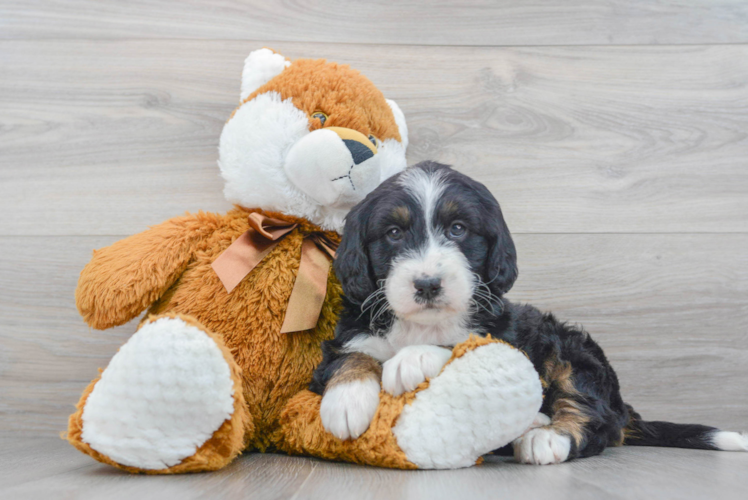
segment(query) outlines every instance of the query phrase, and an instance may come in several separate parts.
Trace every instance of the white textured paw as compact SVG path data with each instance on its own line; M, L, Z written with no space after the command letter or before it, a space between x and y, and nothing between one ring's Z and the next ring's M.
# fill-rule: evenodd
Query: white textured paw
M234 397L230 368L217 344L203 331L178 319L162 318L145 325L124 344L113 358L87 399L82 416L82 439L94 449L121 464L146 469L162 469L178 464L185 458L194 454L233 413Z
M417 386L428 378L433 378L438 374L452 355L451 351L441 347L429 345L418 345L405 347L383 364L382 385L385 391L395 396L414 390Z
M480 456L504 446L529 429L535 419L542 404L542 388L539 377L532 364L523 353L503 343L493 343L470 351L446 365L441 373L430 381L428 388L415 394L415 400L404 407L393 430L399 445L409 460L422 469L443 469L473 466Z
M379 404L380 385L376 380L368 379L339 384L328 388L324 394L320 408L320 414L323 425L326 430L341 440L356 439L367 430Z
M532 429L513 442L515 459L520 463L540 465L554 464L563 462L567 460L570 452L571 442L569 436L561 434L548 427Z

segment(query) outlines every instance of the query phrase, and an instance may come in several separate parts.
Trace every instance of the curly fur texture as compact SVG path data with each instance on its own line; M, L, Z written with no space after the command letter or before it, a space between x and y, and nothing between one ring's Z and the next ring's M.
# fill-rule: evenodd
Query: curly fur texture
M418 469L417 465L410 461L400 446L392 430L406 405L411 405L419 393L428 389L431 382L427 380L411 391L396 397L382 391L380 395L380 403L376 413L367 431L354 441L341 441L325 431L319 413L322 396L309 391L303 391L291 400L281 415L281 426L283 439L279 441L281 449L291 454L310 454L324 458L390 468L409 469ZM490 337L471 336L468 340L454 347L450 358L445 367L471 351L485 345L501 342Z
M356 167L376 185L381 176L405 169L406 124L395 102L387 101L373 83L351 67L321 60L289 60L267 48L249 54L242 75L241 104L229 119L221 138L219 166L226 181L226 195L238 207L224 215L200 212L176 217L96 252L81 273L75 296L78 310L87 323L98 330L124 324L147 310L143 324L162 318L177 318L207 334L223 354L234 383L235 412L195 453L173 466L155 471L121 465L84 442L85 404L100 378L93 381L83 393L75 413L70 417L67 439L80 450L101 461L132 472L169 473L219 469L245 449L267 450L276 448L282 436L279 430L280 413L288 400L308 387L314 369L321 359L320 343L332 338L340 304L341 287L333 272L329 273L326 296L316 328L281 335L280 330L299 267L302 241L312 233L322 233L337 244L348 201L329 207L294 186L286 161L291 147L321 127L345 127L376 146L378 168L368 168L359 160ZM231 293L227 292L210 264L250 227L246 217L253 211L297 224ZM313 170L320 181L329 174L324 155L297 168ZM339 141L345 163L356 148L331 133L332 141ZM345 183L335 184L333 175L325 186L345 190ZM321 110L327 118L325 123L311 115ZM351 199L366 195L361 186ZM141 380L126 390L144 386ZM99 414L103 429L109 425ZM165 390L160 397L176 392ZM139 372L128 367L127 374ZM170 360L180 362L178 354Z
M246 207L253 206L306 218L324 229L341 231L346 213L381 181L406 168L407 126L402 112L394 101L387 100L380 90L362 74L346 65L320 60L301 59L290 61L266 48L254 52L246 59L241 94L246 97L224 126L219 143L219 166L225 182L224 194L230 202ZM374 155L360 156L353 152L367 147Z
M347 65L327 61L323 59L301 59L294 61L277 76L250 94L243 102L250 101L260 94L271 92L278 92L283 100L291 98L295 106L310 116L309 126L311 131L321 128L322 124L311 116L315 111L323 111L328 117L324 127L344 127L359 131L365 135L371 134L383 141L387 139L402 140L394 115L383 94L361 73Z
M237 448L235 437L220 445L229 448L231 458L246 447L263 451L276 444L280 413L286 401L309 385L313 370L321 359L320 342L332 337L340 304L341 288L333 272L329 276L327 294L317 326L309 331L281 334L280 330L300 260L301 244L305 236L320 229L307 221L278 213L257 211L269 216L298 224L231 294L227 293L210 264L240 235L249 229L247 216L252 210L238 208L224 215L201 213L173 219L95 252L92 260L81 273L76 298L79 309L89 325L99 330L127 322L150 305L148 319L168 315L190 316L192 322L211 334L230 354L230 359L241 379L241 396L247 411L247 421L242 423L244 444ZM107 463L111 461L95 453L80 440L80 413L96 381L86 389L71 420L68 438L76 447ZM213 467L198 461L194 465L198 471ZM339 241L339 235L334 232L324 232L329 239ZM182 472L190 469L183 462L176 470Z

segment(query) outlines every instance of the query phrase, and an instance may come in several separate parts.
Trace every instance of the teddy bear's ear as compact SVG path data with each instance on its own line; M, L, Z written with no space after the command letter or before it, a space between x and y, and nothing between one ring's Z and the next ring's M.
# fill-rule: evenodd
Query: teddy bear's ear
M392 110L394 115L395 120L398 127L401 138L401 143L404 149L407 149L408 143L408 130L404 115L400 108L394 100L386 99L386 101Z
M292 64L285 57L267 48L252 51L245 60L242 76L241 93L241 100L243 101L251 94L260 87L268 82L283 71L287 67Z

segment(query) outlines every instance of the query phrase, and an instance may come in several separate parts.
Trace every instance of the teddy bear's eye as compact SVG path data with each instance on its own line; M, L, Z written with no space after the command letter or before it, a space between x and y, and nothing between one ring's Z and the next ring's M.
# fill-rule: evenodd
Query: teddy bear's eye
M374 136L373 135L369 135L368 138L375 147L378 147L379 140Z
M314 119L318 119L320 121L321 125L324 125L328 117L328 115L320 111L315 111L317 112L312 113L311 117Z

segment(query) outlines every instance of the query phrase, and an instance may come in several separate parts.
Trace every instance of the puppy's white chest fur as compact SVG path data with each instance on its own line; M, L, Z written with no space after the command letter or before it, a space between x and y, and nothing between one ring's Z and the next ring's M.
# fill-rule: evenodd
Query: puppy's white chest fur
M426 345L453 346L468 339L469 334L462 317L453 317L434 324L423 324L396 319L386 337L389 344L397 351L407 346L416 345Z
M396 319L391 328L384 336L378 336L367 334L362 334L355 337L345 345L344 350L348 352L360 352L371 356L381 362L388 360L404 347L420 345L453 346L467 340L471 331L466 327L463 318L450 318L435 324L422 324Z

